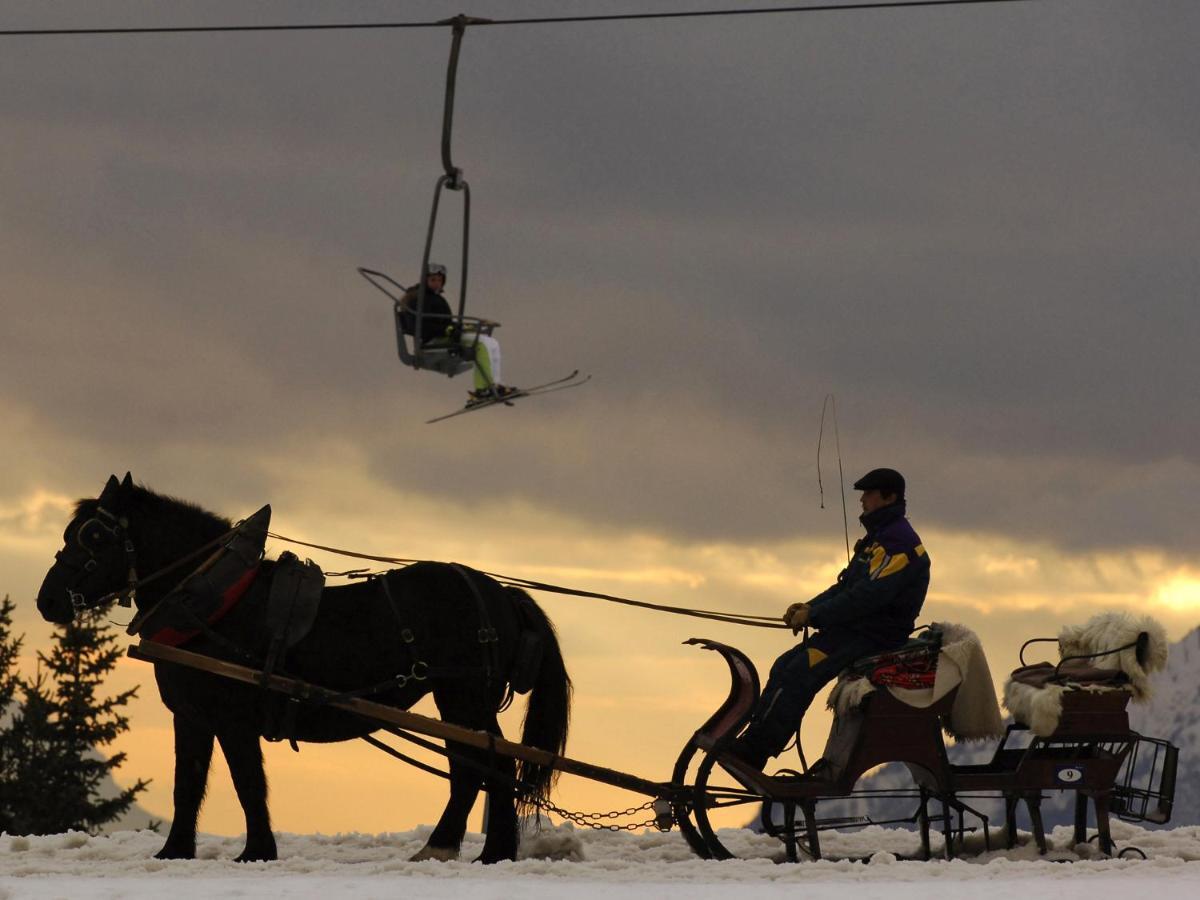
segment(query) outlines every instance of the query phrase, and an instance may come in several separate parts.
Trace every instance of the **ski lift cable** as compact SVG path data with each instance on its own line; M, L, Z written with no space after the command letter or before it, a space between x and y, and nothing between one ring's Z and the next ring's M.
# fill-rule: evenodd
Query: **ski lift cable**
M460 15L453 18L435 21L357 22L296 24L120 27L70 28L0 28L0 37L69 36L88 36L154 34L186 34L353 30L389 30L452 27L558 24L724 17L760 15L955 6L991 5L1042 2L1046 0L873 0L873 2L845 3L828 3L815 5L664 12L488 19Z

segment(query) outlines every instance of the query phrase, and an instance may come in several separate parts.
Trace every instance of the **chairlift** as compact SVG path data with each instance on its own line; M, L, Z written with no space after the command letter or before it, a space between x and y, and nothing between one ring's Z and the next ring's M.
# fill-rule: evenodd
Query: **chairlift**
M403 363L416 369L434 371L451 377L471 370L475 367L473 343L449 336L436 338L428 342L423 342L423 336L435 331L442 335L448 325L453 326L451 335L490 334L500 323L463 314L461 300L459 314L448 316L424 312L424 278L414 297L412 289L407 288L385 273L360 266L357 271L370 283L393 301L394 321L398 354Z
M444 172L437 180L423 252L419 280L414 288L407 288L385 273L363 267L358 268L359 274L393 301L398 354L402 362L416 369L434 371L452 377L475 368L475 346L470 336L489 335L500 325L494 321L466 315L470 224L470 189L459 168L453 164L451 153L451 137L457 64L462 40L467 25L484 21L464 16L458 16L446 23L452 25L452 42L446 82L441 153ZM463 222L460 282L457 313L449 316L426 311L426 277L443 189L463 193Z

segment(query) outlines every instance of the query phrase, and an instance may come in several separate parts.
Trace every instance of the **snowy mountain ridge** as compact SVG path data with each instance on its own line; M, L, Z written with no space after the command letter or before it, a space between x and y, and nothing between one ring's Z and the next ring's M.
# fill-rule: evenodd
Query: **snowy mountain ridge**
M1148 704L1130 704L1130 727L1144 736L1166 739L1179 748L1179 761L1174 810L1170 827L1200 824L1200 628L1196 628L1171 647L1167 667L1154 677L1154 694Z

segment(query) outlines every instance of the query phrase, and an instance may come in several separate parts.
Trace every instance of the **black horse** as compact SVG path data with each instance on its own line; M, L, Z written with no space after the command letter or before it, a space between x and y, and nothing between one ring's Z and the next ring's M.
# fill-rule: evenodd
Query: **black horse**
M568 727L571 686L551 623L528 595L465 567L424 561L368 581L324 590L311 632L287 652L285 674L341 692L376 686L425 662L431 677L376 691L368 699L407 709L430 691L444 721L501 735L497 718L522 641L535 634L541 646L523 727L522 742L557 754L563 753ZM260 737L278 733L284 699L263 689L190 668L160 662L153 667L162 700L174 715L175 767L173 823L159 858L194 858L197 817L204 797L214 738L221 744L246 819L247 843L238 861L275 859L277 851L270 824ZM37 598L39 610L49 622L68 623L79 609L93 607L132 580L131 568L150 574L191 555L231 530L231 521L134 484L128 473L122 482L112 476L98 499L80 500ZM554 773L548 769L451 744L449 802L417 859L455 859L479 788L486 784L489 807L488 831L479 862L515 858L519 839L518 806L544 798ZM263 660L270 643L264 613L275 560L264 560L245 594L225 615L186 644L186 649L246 665L248 655ZM288 716L288 737L307 742L343 741L371 733L380 725L334 708L306 705ZM195 563L136 591L139 615L153 608ZM481 623L495 629L490 645L481 642Z

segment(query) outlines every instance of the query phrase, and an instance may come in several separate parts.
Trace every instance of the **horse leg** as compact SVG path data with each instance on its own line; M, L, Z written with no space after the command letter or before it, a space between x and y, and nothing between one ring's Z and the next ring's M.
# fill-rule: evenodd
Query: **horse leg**
M434 859L441 861L457 859L462 840L466 830L468 816L477 798L483 777L480 772L462 761L451 759L449 763L450 777L450 797L441 817L421 850L411 857L411 861ZM451 745L450 749L465 756L474 756L473 751L459 745Z
M411 860L437 859L444 860L457 858L469 816L485 778L482 769L493 767L511 777L515 777L515 762L479 750L459 745L450 745L450 749L464 759L450 759L450 797L441 817L424 846ZM504 859L515 859L518 839L518 831L512 787L489 782L488 832L483 850L476 861L488 863ZM434 689L434 699L443 721L502 736L495 710L500 698L489 698L480 694L461 694L461 684L452 688Z
M197 820L204 798L214 739L213 733L195 720L175 714L174 721L175 770L173 792L173 821L165 844L155 856L160 859L191 859L195 858Z
M488 760L490 767L498 772L500 777L485 777L488 807L486 839L482 850L476 861L486 864L516 859L520 835L519 823L516 812L514 784L516 776L516 761L508 756L492 755ZM502 735L497 717L493 713L486 728L491 734Z
M450 799L437 825L423 848L412 859L456 859L467 825L467 820L483 782L487 782L487 831L483 849L475 861L486 864L516 858L519 841L519 825L516 813L514 786L516 771L515 760L476 749L459 747L455 750L475 765L462 761L450 760L451 786ZM501 730L494 712L480 721L473 721L466 726L501 736ZM500 777L489 778L478 767L496 770Z
M276 842L271 830L267 799L267 784L259 735L251 730L222 731L217 736L229 767L235 789L246 818L247 841L243 852L235 859L239 862L276 860L277 856Z

